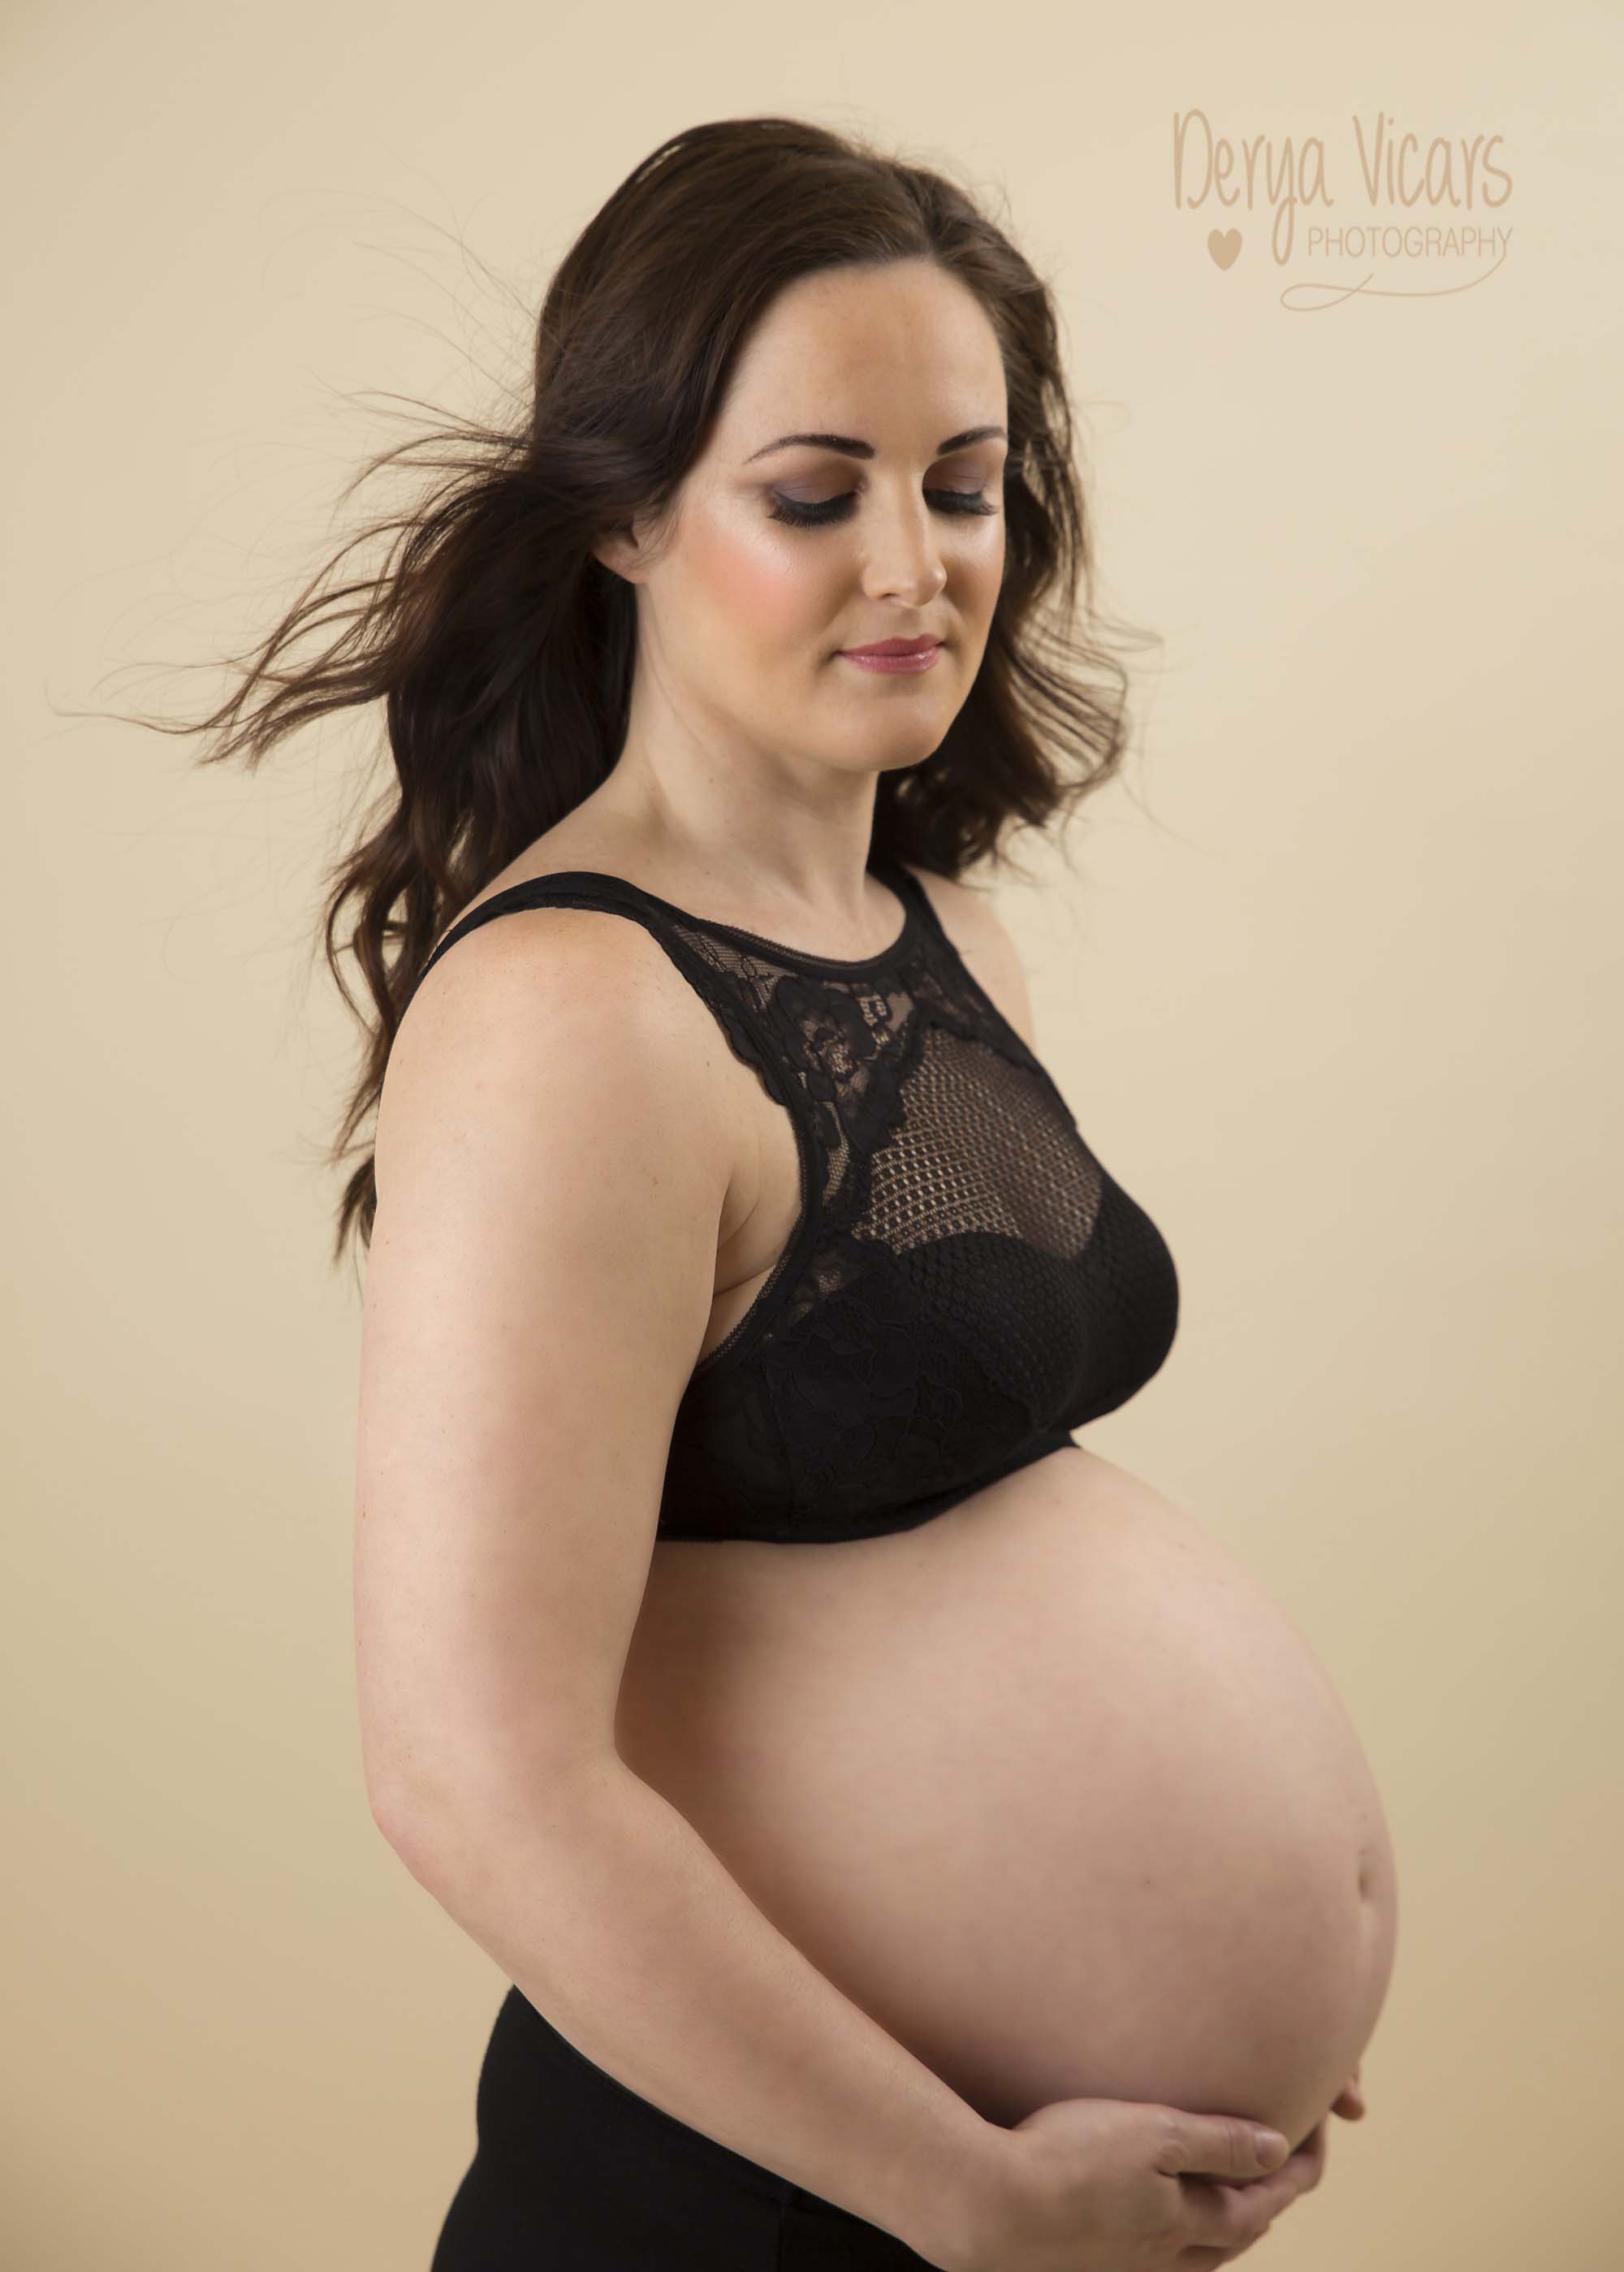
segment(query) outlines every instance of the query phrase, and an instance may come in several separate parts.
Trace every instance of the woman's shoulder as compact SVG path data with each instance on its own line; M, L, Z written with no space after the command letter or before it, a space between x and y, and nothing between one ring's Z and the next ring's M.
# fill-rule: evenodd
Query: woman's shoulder
M524 889L561 869L494 878L443 930L407 998L391 1045L386 1085L400 1097L408 1091L429 1110L449 1089L488 1080L546 1084L575 1065L619 1087L630 1107L691 1117L697 1123L722 1120L731 1084L716 1080L717 1035L715 1013L673 959L662 932L640 919L635 903L589 898L578 905Z

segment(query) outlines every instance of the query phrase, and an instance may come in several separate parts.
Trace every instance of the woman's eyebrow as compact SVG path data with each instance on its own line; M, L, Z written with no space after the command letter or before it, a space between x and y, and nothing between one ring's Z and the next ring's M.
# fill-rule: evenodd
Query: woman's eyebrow
M873 445L861 439L822 432L801 432L783 436L756 451L744 461L748 463L769 453L791 445L803 445L830 450L859 459L872 459L875 454ZM1007 430L1002 425L987 423L951 437L939 445L936 455L939 457L988 437L1007 438Z

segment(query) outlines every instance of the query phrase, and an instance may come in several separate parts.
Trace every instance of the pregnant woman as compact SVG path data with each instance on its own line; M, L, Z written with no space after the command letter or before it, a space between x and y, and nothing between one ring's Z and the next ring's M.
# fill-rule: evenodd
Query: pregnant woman
M510 1982L477 2080L477 2149L439 2231L434 2272L788 2272L927 2264L954 2272L1156 2272L1231 2261L1321 2173L1328 2115L1362 2113L1357 2073L1388 1987L1397 1916L1391 1843L1358 1737L1303 1635L1196 1520L1074 1438L1157 1371L1177 1327L1175 1267L1153 1222L1095 1155L1041 1059L1016 955L968 869L1111 775L1120 712L1068 664L1103 659L1037 614L1089 561L1050 295L1004 235L948 181L793 120L732 120L672 138L618 188L567 256L543 306L525 429L415 527L352 652L313 690L327 707L383 693L400 796L342 877L378 1010L376 1147L345 1196L367 1246L355 1560L359 1687L370 1803L401 1860Z

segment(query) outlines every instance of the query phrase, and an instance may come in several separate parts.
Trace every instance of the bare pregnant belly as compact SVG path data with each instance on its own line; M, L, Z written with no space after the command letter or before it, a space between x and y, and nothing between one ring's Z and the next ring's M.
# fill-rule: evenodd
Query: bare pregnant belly
M1243 2114L1304 2138L1351 2075L1373 2029L1393 1966L1397 1907L1390 1838L1360 1744L1322 1668L1291 1621L1196 1522L1111 1462L1075 1446L1043 1459L913 1531L835 1544L661 1541L620 1693L620 1754L689 1819L761 1910L823 1972L988 2119L1008 2124L1060 2097L1104 2096Z

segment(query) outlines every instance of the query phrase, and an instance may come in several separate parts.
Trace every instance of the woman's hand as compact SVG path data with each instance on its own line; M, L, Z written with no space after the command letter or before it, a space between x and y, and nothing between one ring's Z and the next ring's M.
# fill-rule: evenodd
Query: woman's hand
M1219 2268L1233 2263L1270 2230L1283 2210L1321 2182L1326 2164L1326 2118L1322 2120L1269 2181L1275 2186L1289 2182L1291 2189L1260 2231L1239 2246L1221 2252L1201 2246L1186 2250L1179 2261L1189 2272L1219 2272Z
M1317 2186L1323 2177L1327 2153L1327 2118L1321 2122L1276 2174L1276 2180L1292 2179L1294 2191L1282 2207ZM1234 2262L1264 2234L1261 2231L1253 2240L1219 2254L1205 2247L1188 2250L1184 2260L1193 2272L1219 2272L1219 2268ZM1328 2111L1348 2119L1362 2119L1367 2111L1359 2085L1360 2068L1357 2065L1353 2074ZM1278 2209L1262 2231L1267 2233L1280 2213Z

